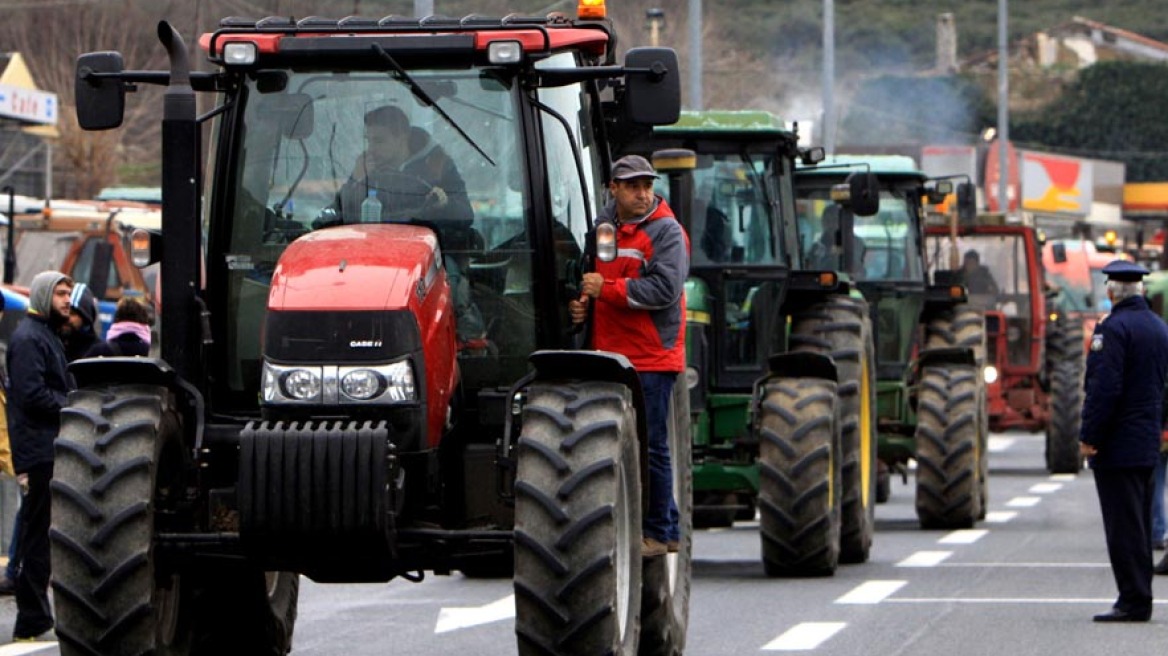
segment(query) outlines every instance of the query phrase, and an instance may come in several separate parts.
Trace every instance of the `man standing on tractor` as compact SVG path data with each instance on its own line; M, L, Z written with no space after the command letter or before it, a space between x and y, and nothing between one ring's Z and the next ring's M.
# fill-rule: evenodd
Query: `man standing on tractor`
M669 407L676 376L685 368L685 281L688 274L689 239L664 199L653 192L653 181L658 177L652 165L643 156L627 155L613 164L609 189L613 199L601 212L597 222L612 222L616 228L616 258L609 262L596 261L596 271L583 274L580 298L569 303L573 323L585 321L588 304L595 298L592 337L592 347L625 355L637 372L644 392L649 444L649 500L643 524L642 557L657 557L676 550L679 541L678 512L673 496L668 434Z
M49 527L50 523L50 481L53 477L54 443L60 429L60 412L75 384L67 371L66 353L59 334L62 327L69 320L73 280L56 270L36 274L30 285L28 316L19 324L9 343L7 366L10 383L7 417L16 473L22 480L23 496L16 556L19 567L16 580L17 615L13 632L13 640L30 640L54 628L54 622L48 596L50 573Z
M1152 503L1154 469L1160 445L1163 394L1168 371L1168 326L1152 311L1143 295L1143 277L1149 271L1134 263L1117 259L1102 269L1108 277L1107 292L1113 304L1111 313L1096 325L1088 352L1080 442L1082 455L1088 458L1094 473L1110 560L1119 595L1111 611L1093 616L1096 622L1147 622L1152 613Z

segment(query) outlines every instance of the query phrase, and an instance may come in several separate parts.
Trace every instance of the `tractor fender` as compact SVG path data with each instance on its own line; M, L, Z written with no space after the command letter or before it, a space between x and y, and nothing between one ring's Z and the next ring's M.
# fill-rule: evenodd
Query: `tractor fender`
M757 422L760 415L760 406L763 401L765 386L770 380L778 378L817 378L838 383L838 372L833 359L828 354L809 351L794 351L771 355L768 359L769 373L754 382L748 420L752 433L756 432L758 428Z
M946 347L922 350L917 360L916 370L919 378L919 374L926 366L943 365L949 364L966 365L976 368L976 360L973 349L969 347Z
M625 356L614 352L590 350L540 350L531 354L528 359L536 369L530 381L582 380L616 382L624 385L630 389L636 411L636 427L640 450L642 492L647 500L648 490L648 430L645 415L645 399L637 372Z
M155 385L169 389L175 396L177 408L182 414L184 425L191 428L194 432L185 431L184 439L193 439L193 443L187 445L197 454L202 446L204 431L204 399L200 391L189 382L181 378L176 370L161 358L136 357L113 357L85 358L69 363L68 370L73 376L79 388L118 383Z

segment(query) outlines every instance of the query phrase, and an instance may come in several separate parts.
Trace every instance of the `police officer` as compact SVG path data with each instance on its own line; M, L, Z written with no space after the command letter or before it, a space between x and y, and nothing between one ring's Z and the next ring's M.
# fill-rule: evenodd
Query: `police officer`
M1081 454L1089 459L1099 497L1109 556L1119 595L1111 611L1093 616L1096 622L1147 622L1152 612L1152 584L1151 514L1155 466L1159 450L1163 396L1168 367L1168 326L1152 311L1143 295L1143 276L1149 273L1144 267L1119 259L1104 267L1107 292L1112 302L1111 314L1097 324L1088 351L1081 436Z

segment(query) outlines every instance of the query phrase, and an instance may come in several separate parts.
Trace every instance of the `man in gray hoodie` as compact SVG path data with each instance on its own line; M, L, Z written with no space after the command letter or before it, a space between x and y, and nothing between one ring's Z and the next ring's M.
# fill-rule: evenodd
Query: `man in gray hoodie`
M53 473L54 442L60 429L60 412L74 383L68 372L64 347L59 330L69 320L73 280L68 276L55 270L36 274L30 286L28 315L22 320L11 337L7 353L7 369L10 382L7 417L16 474L25 480L16 557L19 567L16 582L17 616L13 631L13 640L31 640L53 628L54 623L48 597L50 570L49 526L50 522L50 483Z

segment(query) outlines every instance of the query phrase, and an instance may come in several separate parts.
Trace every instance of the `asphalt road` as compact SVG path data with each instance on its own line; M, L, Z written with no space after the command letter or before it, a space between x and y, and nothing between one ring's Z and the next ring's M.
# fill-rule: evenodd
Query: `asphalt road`
M1115 596L1091 474L1051 477L1044 472L1041 435L1008 433L992 438L989 515L972 531L920 531L912 505L914 487L894 480L891 501L877 507L878 531L869 563L842 567L831 579L767 580L760 564L757 524L741 522L731 529L698 533L687 654L726 655L803 650L816 655L933 656L1118 653L1126 656L1163 653L1168 646L1168 577L1158 577L1155 583L1162 596L1151 624L1103 625L1091 622L1091 615L1109 608ZM515 654L510 581L470 580L456 576L428 578L418 585L399 580L386 585L319 585L303 580L293 654L308 656L471 653L485 656ZM54 643L0 645L0 656L58 653ZM0 634L7 637L14 613L13 600L0 599Z

